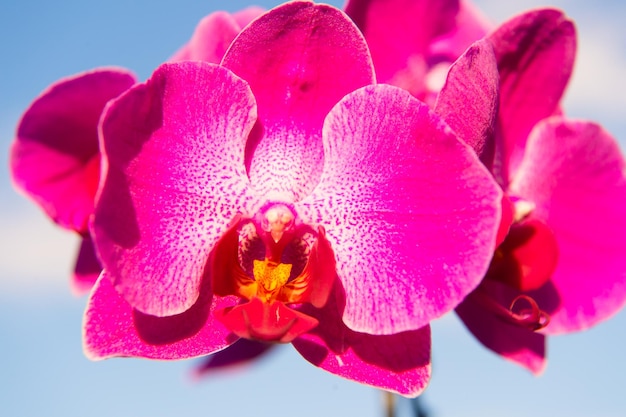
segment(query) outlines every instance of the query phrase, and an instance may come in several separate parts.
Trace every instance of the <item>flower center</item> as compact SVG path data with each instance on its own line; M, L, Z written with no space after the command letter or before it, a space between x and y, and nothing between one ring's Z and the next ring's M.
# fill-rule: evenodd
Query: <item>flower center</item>
M216 312L216 317L239 337L265 341L288 342L318 325L317 319L297 311L297 304L309 303L318 308L325 305L335 279L335 266L334 257L323 228L319 227L316 232L311 226L298 223L296 213L284 203L275 203L267 206L252 219L239 219L217 244L212 259L213 266L212 273L214 293L221 296L236 295L242 300L241 304Z

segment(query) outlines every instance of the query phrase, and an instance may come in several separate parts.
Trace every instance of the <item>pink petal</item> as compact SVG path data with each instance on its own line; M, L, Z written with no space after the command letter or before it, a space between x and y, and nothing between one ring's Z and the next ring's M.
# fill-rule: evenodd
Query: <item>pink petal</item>
M557 113L558 105L571 74L576 50L576 36L574 24L558 10L541 9L528 12L512 19L500 26L489 38L493 44L500 72L500 81L499 139L502 144L501 157L503 166L501 175L503 183L507 184L520 162L528 135L535 124L542 119Z
M89 235L87 235L82 237L80 247L77 256L72 283L72 291L78 295L83 295L89 292L98 278L102 270L102 267L96 253L93 241Z
M537 207L531 215L544 221L555 235L559 250L559 260L550 283L531 295L551 316L551 323L544 331L551 334L569 332L587 328L611 316L623 307L626 299L626 207L626 164L616 141L600 126L590 122L566 120L555 116L538 124L529 137L525 156L518 173L511 184L511 193L534 203Z
M272 195L288 200L297 200L308 194L319 180L323 158L321 130L325 114L346 94L359 87L374 83L373 69L366 44L360 33L348 18L335 8L310 2L290 2L272 10L251 23L234 42L221 63L249 83L258 103L259 121L248 144L247 157L251 182L262 195Z
M99 178L99 159L97 127L101 112L108 100L116 97L135 82L134 76L126 70L109 68L90 71L60 80L44 91L31 105L22 117L17 129L17 136L12 146L10 161L11 170L15 184L37 203L54 221L63 227L83 233L87 232L87 221L93 210L94 198Z
M211 355L204 360L201 365L196 368L195 373L198 376L210 375L217 371L231 371L247 365L251 365L253 361L261 359L274 349L271 348L278 346L274 343L264 343L246 339L240 339L227 348Z
M435 110L458 135L463 140L472 147L486 166L490 168L493 160L494 150L493 136L497 112L499 77L494 53L491 44L485 39L472 45L455 63L449 70L446 82L437 99Z
M243 161L245 141L254 123L256 112L253 96L246 84L222 67L200 62L163 64L146 83L135 86L108 107L101 126L104 150L108 164L105 180L96 207L94 227L95 239L102 262L116 288L133 307L147 314L164 316L182 313L197 301L201 279L210 253L218 239L238 212L250 213L251 195Z
M430 327L426 326L417 330L382 336L371 335L352 331L341 322L342 297L336 292L330 299L329 303L321 310L310 308L304 312L317 316L320 322L317 328L293 341L294 346L307 361L329 372L347 379L410 397L418 396L426 387L431 375L430 354Z
M406 88L413 92L413 82L422 82L425 74L427 53L430 43L437 37L452 30L455 26L455 18L459 9L459 0L417 0L413 1L399 0L349 0L345 8L346 12L363 32L369 46L379 82L389 83ZM418 72L412 74L414 68Z
M470 294L455 310L467 328L484 346L506 359L526 368L537 375L542 373L546 364L546 337L525 327L508 322L498 315L498 310L508 307L518 293L502 284L488 280L484 280L480 287Z
M117 292L112 285L107 273L103 273L95 286L88 303L83 322L83 343L86 356L94 361L116 356L139 357L154 359L184 359L213 353L227 347L236 340L229 331L213 318L213 312L217 309L233 303L234 299L212 298L209 288L203 288L202 296L198 300L189 310L179 315L161 318L144 314L132 308Z
M441 36L437 37L431 44L429 50L431 55L438 56L453 61L463 54L466 49L473 43L483 38L487 33L491 31L493 25L481 12L475 5L465 0L459 1L459 10L456 16L455 28Z
M336 257L337 271L346 292L346 308L342 319L352 330L373 334L386 334L418 329L456 306L480 281L486 271L493 253L500 216L501 191L471 148L460 142L447 126L423 104L401 89L386 85L365 87L349 95L332 110L324 124L325 166L320 183L311 196L294 206L305 223L323 225Z
M170 62L175 62L187 60L194 60L203 61L216 64L220 63L226 51L234 39L239 33L243 27L263 12L263 9L256 7L249 7L232 15L224 11L218 11L210 14L202 19L197 26L189 42L180 49L175 55L170 58Z

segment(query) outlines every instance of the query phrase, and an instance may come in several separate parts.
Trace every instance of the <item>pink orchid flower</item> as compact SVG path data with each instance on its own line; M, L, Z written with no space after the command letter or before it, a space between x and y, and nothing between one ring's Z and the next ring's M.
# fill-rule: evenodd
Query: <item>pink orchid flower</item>
M17 129L16 138L12 146L10 166L15 186L38 204L50 218L62 227L80 233L81 242L71 283L73 292L84 295L91 289L102 269L87 228L88 220L93 213L94 201L100 174L100 157L97 128L100 116L106 103L136 83L135 76L127 70L116 68L99 68L57 81L36 98L23 115ZM251 7L235 13L216 12L205 17L198 26L191 40L171 60L198 59L214 63L220 62L226 49L244 26L261 13L261 8Z
M484 37L490 29L490 24L469 1L449 0L348 0L344 9L364 34L368 44L376 71L378 82L396 85L408 91L421 100L431 104L442 86L448 69L472 43Z
M505 191L505 213L500 241L488 273L481 284L456 310L467 327L486 347L537 374L545 368L545 335L580 331L608 318L623 307L626 297L626 218L623 214L626 207L626 165L617 143L601 126L591 122L569 119L561 115L559 104L573 67L576 45L574 24L558 10L542 9L520 15L503 24L488 37L495 50L500 76L500 98L494 148L478 140L472 144ZM438 112L454 127L465 122L447 105L457 93L446 86L439 97L447 110ZM446 112L458 117L452 122Z
M460 141L440 117L406 91L387 85L376 85L370 55L361 33L343 13L330 6L293 1L264 14L243 30L230 47L220 66L199 62L163 64L146 83L134 86L107 106L100 125L105 165L94 216L93 233L105 269L90 296L84 320L84 347L92 360L121 355L172 360L217 353L241 338L267 342L291 342L307 361L339 376L413 397L423 390L430 376L430 321L455 307L480 281L489 265L500 220L501 191L470 147Z

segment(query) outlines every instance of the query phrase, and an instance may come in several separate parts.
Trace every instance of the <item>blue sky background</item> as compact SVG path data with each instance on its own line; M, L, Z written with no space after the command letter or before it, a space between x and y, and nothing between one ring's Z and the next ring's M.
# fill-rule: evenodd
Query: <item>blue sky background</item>
M0 170L0 416L162 416L185 415L326 416L351 415L366 417L382 415L380 395L376 390L340 379L308 364L288 345L255 366L227 375L221 374L199 381L191 380L191 370L198 361L164 362L130 359L89 362L81 351L81 321L85 300L69 293L68 280L77 241L74 236L53 226L34 205L13 191L6 168ZM0 6L0 159L7 162L9 145L22 110L49 84L62 77L103 65L130 67L143 80L188 39L200 18L217 9L234 11L249 4L242 1L82 0L4 0ZM423 399L433 416L571 416L616 417L626 415L626 361L624 357L626 313L619 313L615 318L585 333L551 338L549 345L549 363L545 374L538 378L482 349L452 315L433 323L433 380ZM496 22L523 10L540 4L560 6L578 23L580 50L575 75L567 95L566 109L570 115L594 119L604 124L626 146L626 36L624 3L613 1L504 2L495 0L475 2ZM257 1L260 6L271 7L279 2ZM404 412L408 411L406 402L399 404ZM332 1L339 7L344 1Z

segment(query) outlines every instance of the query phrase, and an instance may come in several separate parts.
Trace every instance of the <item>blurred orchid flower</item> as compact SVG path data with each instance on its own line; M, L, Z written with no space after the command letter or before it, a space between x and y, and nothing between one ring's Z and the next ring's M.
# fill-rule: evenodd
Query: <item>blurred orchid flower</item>
M561 115L559 103L572 71L576 47L576 38L574 24L558 10L540 9L517 16L500 26L488 38L494 48L500 75L499 115L495 129L495 142L473 141L472 145L505 191L503 222L498 247L484 281L456 310L468 329L488 348L535 373L540 373L545 366L545 335L571 332L586 329L611 316L623 307L626 297L626 216L626 165L617 143L601 126L591 122L569 119ZM457 83L451 75L439 98L437 110L456 131L475 127L466 117L449 105L458 94Z
M106 107L101 123L105 172L95 208L93 233L105 269L90 297L83 326L86 354L93 360L122 355L175 360L218 352L241 338L292 344L309 362L339 376L413 397L423 390L430 376L430 321L452 309L477 285L489 266L500 218L501 190L470 147L463 143L437 115L407 92L389 85L376 85L369 52L362 35L345 15L333 7L293 1L264 14L246 27L229 47L221 66L200 62L164 63L146 83L135 85Z

